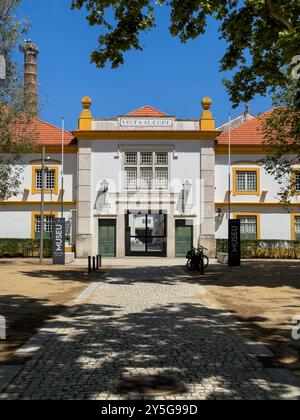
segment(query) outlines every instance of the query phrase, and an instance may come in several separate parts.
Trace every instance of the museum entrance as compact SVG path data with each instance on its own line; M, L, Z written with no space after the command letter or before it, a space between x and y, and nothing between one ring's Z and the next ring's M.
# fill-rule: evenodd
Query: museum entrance
M126 256L149 256L166 257L167 251L167 224L166 215L161 213L129 212L126 216Z

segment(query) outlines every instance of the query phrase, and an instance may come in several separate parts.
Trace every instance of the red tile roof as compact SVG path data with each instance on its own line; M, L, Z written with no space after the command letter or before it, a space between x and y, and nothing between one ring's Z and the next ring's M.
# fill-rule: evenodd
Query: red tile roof
M41 120L37 120L37 128L39 136L38 142L43 145L52 145L56 146L61 145L62 141L62 129L61 129ZM64 140L64 145L69 145L74 144L76 140L73 134L69 131L65 131Z
M252 145L262 145L264 140L263 134L262 130L263 122L272 110L264 113L236 127L231 130L231 141L232 145L243 145L247 146ZM218 137L217 141L219 145L227 145L229 142L229 132L224 132Z
M125 115L125 116L132 117L163 117L168 116L168 115L152 107L147 105L148 106L144 106L136 110Z

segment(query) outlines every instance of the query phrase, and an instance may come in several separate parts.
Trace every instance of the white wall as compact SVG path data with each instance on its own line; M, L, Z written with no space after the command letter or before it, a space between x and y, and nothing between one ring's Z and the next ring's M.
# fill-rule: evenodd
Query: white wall
M35 206L29 205L23 204L25 205L17 205L19 206L12 205L0 206L0 238L24 238L29 239L31 238L32 218L32 212L39 212L40 210L39 206ZM60 207L52 205L45 205L45 211L47 212L51 211L57 213L58 216L60 216ZM71 211L73 209L69 206L65 208L65 212L64 214L66 221L71 221L72 214Z
M0 238L31 238L31 211L18 210L14 209L8 210L2 210L0 206Z
M192 183L194 190L190 194L190 198L192 202L196 200L196 191L199 187L200 161L200 148L209 145L209 142L189 141L184 140L180 141L174 141L158 140L156 144L152 141L143 141L142 143L135 141L117 141L111 140L103 141L92 141L92 205L94 206L101 181L106 180L110 183L109 193L123 192L124 181L122 178L122 156L119 150L128 147L133 147L133 150L140 150L139 147L148 147L154 150L159 150L159 147L165 147L175 152L171 154L169 165L170 169L170 178L172 182L172 191L178 194L181 192L183 183L187 180Z
M9 201L19 201L23 199L24 188L30 191L26 201L40 201L40 194L32 194L32 166L40 166L41 163L40 158L41 158L40 154L29 154L22 159L25 166L22 176L22 184L20 187L18 196L10 199ZM64 197L65 201L76 201L76 194L77 158L76 154L69 154L65 153L64 178L64 188L65 192ZM48 153L45 155L51 157L51 160L59 162L51 162L50 160L49 166L58 167L59 179L59 192L61 188L61 155L57 153L53 154ZM45 201L58 201L59 196L55 194L45 194Z
M291 215L285 207L274 207L264 208L261 206L232 206L232 213L237 213L241 215L244 213L260 213L261 239L272 240L276 239L281 240L291 240ZM216 239L228 239L228 222L227 217L225 214L221 223L218 217L216 217ZM226 211L225 206L222 210Z
M232 168L247 168L251 167L260 169L260 186L261 192L266 190L267 194L263 197L265 202L278 202L278 194L280 190L280 186L273 176L267 174L263 167L256 163L263 158L263 155L244 155L232 155ZM225 202L225 195L228 190L228 156L217 154L216 157L216 203ZM259 196L249 195L238 195L232 196L232 200L236 202L259 202ZM300 200L297 198L292 201L300 203ZM231 189L233 192L233 183ZM233 182L233 176L232 178L232 184Z
M272 239L291 240L291 218L290 211L299 212L299 206L300 201L298 197L294 198L291 202L299 205L289 208L286 206L279 206L280 201L279 196L280 186L276 180L264 170L263 166L258 165L257 162L263 158L263 155L233 155L232 156L232 164L233 168L247 168L251 167L260 169L260 188L261 192L266 191L266 194L260 196L250 195L231 195L232 207L232 213L260 213L261 235L261 239ZM216 214L219 207L226 213L227 211L227 206L221 204L228 201L228 195L226 195L228 188L228 156L216 154ZM216 238L228 238L228 225L227 216L224 216L221 223L216 215ZM265 205L265 203L279 203L275 206ZM251 205L247 206L247 203L257 203L257 206ZM234 203L246 203L235 207ZM233 190L233 176L231 189Z

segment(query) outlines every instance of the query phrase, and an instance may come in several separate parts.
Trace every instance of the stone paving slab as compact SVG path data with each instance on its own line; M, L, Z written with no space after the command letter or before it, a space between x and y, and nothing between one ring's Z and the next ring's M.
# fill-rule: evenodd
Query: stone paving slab
M183 381L188 391L181 395L175 394L167 399L251 399L300 399L300 389L289 373L273 374L261 366L256 356L265 351L261 347L251 350L253 343L249 343L238 333L239 323L207 299L205 288L200 285L180 267L116 267L107 272L103 282L93 289L88 299L80 305L70 317L58 320L57 330L41 348L34 358L28 362L0 397L2 399L127 399L128 397L116 393L113 382L125 376L163 374Z

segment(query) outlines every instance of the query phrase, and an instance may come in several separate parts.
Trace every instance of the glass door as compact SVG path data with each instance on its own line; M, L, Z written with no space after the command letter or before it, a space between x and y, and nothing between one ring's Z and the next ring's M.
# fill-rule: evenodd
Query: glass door
M166 256L166 215L162 214L149 214L140 212L138 213L129 213L126 217L126 256Z

